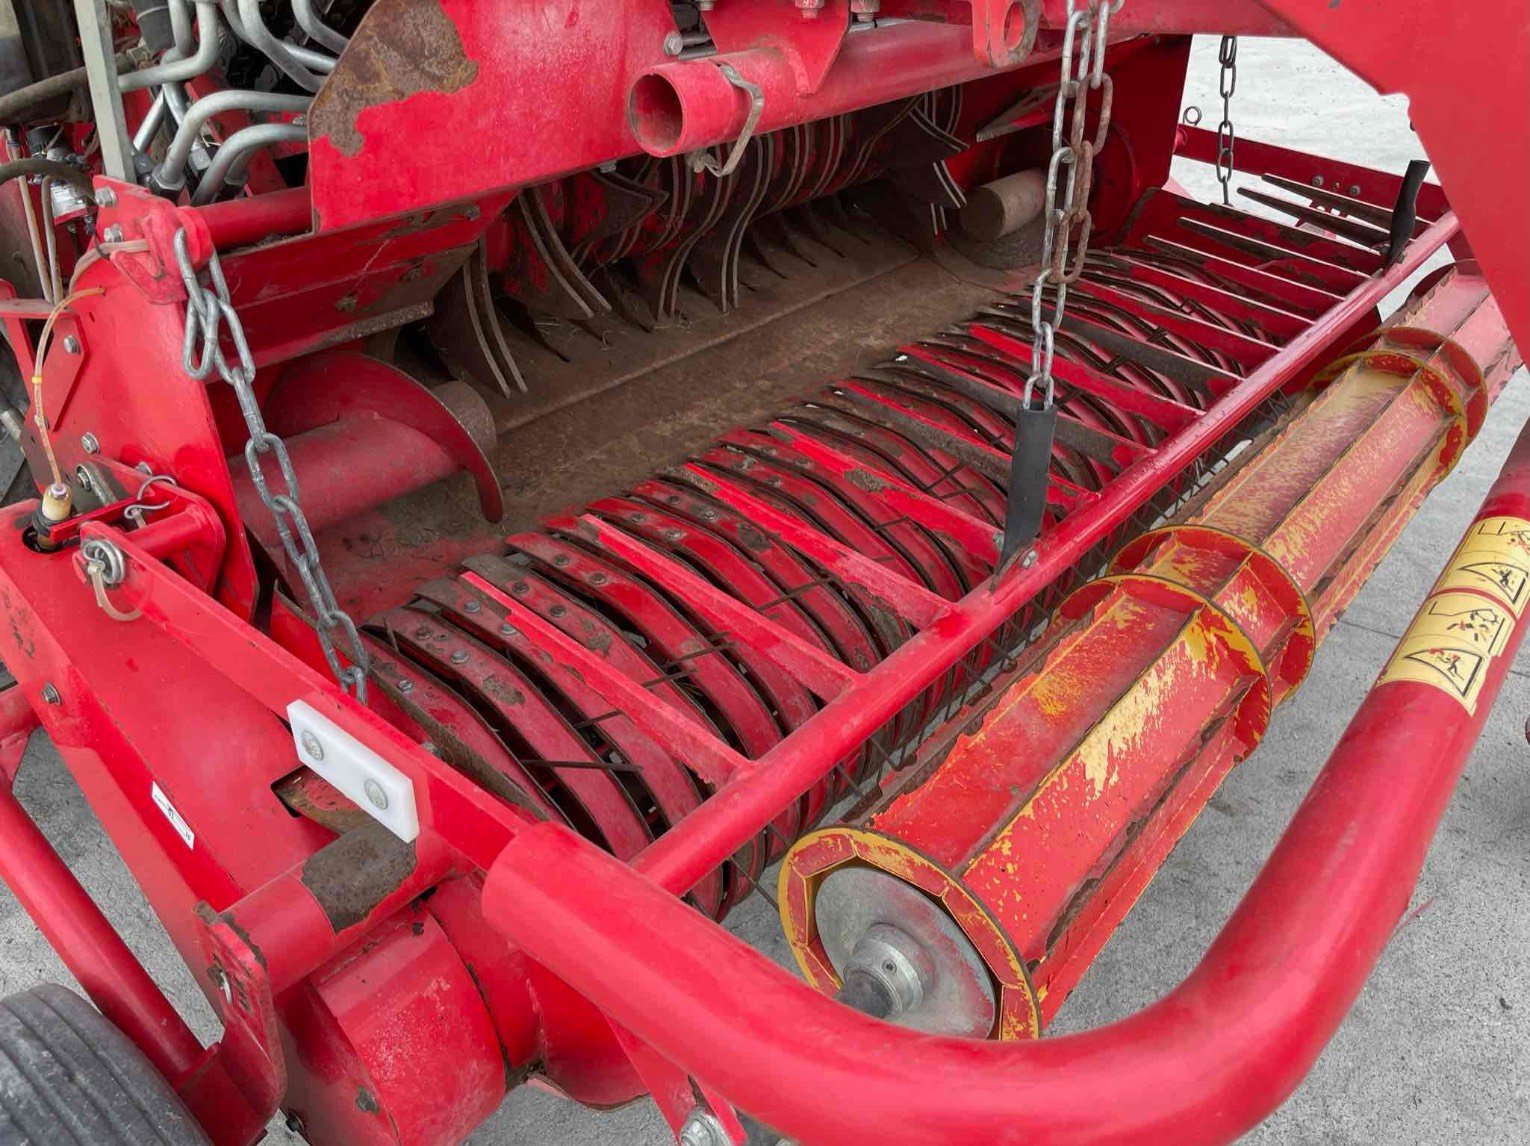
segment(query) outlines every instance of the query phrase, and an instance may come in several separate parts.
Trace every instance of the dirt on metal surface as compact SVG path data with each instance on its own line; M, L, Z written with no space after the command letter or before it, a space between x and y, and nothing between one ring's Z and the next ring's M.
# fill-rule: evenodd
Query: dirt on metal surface
M821 274L804 266L802 276L763 288L727 317L699 295L686 295L684 307L697 317L684 329L624 335L637 345L660 339L662 351L601 348L580 369L555 359L557 371L526 370L532 389L521 411L507 415L504 399L490 398L500 424L514 420L491 455L504 492L505 518L497 527L481 519L470 481L460 478L437 484L319 536L324 560L344 608L368 616L405 601L416 586L473 554L491 550L504 535L533 526L550 514L626 487L731 429L765 419L796 398L860 367L884 359L894 346L965 316L994 296L991 287L966 282L896 240L873 234L861 261ZM824 250L825 268L836 257Z

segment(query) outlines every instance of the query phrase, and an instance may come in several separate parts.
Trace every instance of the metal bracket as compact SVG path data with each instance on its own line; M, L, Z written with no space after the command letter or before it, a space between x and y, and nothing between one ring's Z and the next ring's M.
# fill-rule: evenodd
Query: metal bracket
M704 170L720 178L731 174L738 166L761 118L765 107L764 93L758 85L745 78L730 64L719 64L719 69L726 79L750 98L750 109L744 124L726 160L720 163L707 149L699 149L688 154L687 161L691 169L698 172Z

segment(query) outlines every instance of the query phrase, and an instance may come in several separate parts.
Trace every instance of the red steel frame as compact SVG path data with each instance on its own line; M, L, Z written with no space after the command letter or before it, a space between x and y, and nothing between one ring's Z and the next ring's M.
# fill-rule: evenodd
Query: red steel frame
M1062 1140L1217 1141L1251 1125L1293 1088L1350 1005L1399 911L1488 702L1467 718L1419 685L1383 684L1369 700L1253 890L1197 973L1172 998L1118 1026L1041 1045L1013 1047L919 1039L855 1016L787 977L673 897L693 887L1277 390L1320 365L1439 247L1469 238L1522 345L1530 331L1530 217L1487 177L1490 144L1526 148L1526 14L1505 0L1444 41L1457 53L1496 23L1519 65L1489 75L1505 115L1458 131L1466 89L1442 68L1414 73L1406 38L1378 36L1367 16L1303 1L1129 3L1115 33L1300 30L1385 90L1404 90L1452 194L1395 266L1332 288L1324 313L1156 449L1144 449L1100 494L1040 540L1033 565L1014 568L956 603L922 590L812 533L760 501L719 493L838 574L879 594L919 632L873 670L858 673L694 583L723 619L750 629L826 705L776 748L751 760L675 716L541 617L484 584L536 645L653 738L723 783L695 811L624 866L563 829L513 811L333 687L298 633L277 633L297 654L248 625L244 539L216 522L236 519L211 413L192 403L156 438L148 411L128 410L122 458L192 450L205 473L205 499L187 491L158 527L126 533L107 516L81 523L80 536L113 540L127 557L127 577L113 599L248 705L225 716L239 729L302 699L394 763L414 782L423 825L414 868L359 924L337 929L295 869L248 888L215 871L183 871L165 834L124 842L158 814L89 757L131 776L137 750L112 743L110 710L92 699L89 651L114 634L77 575L41 574L7 528L0 558L17 647L5 650L25 696L88 781L89 791L189 961L216 968L225 1041L203 1053L8 792L0 800L0 868L92 995L230 1141L255 1132L280 1096L286 1073L272 1001L421 892L463 872L489 872L483 905L491 923L619 1023L647 1082L683 1067L750 1113L809 1142L880 1133L898 1141L1002 1140L1003 1133ZM330 251L355 252L381 241L387 217L451 199L501 204L504 188L635 152L639 143L624 114L633 83L663 63L638 31L665 31L663 5L566 4L585 19L577 45L602 82L571 86L566 58L546 83L560 117L601 126L585 134L553 132L542 108L510 100L504 130L529 146L493 150L491 164L444 163L439 152L477 121L487 98L549 66L542 42L476 16L466 2L442 4L478 65L476 84L364 109L359 146L316 138L311 187L175 214L219 247L316 229ZM991 4L971 4L973 32L920 23L872 45L827 43L814 31L762 46L752 6L720 3L717 43L731 59L769 80L770 127L989 74ZM106 301L81 305L81 334L99 372L147 347L146 365L173 371L178 330L163 308L130 336L133 310L91 347ZM1483 513L1530 513L1530 447L1523 438ZM736 132L741 113L714 86L697 95L714 143ZM202 553L194 582L165 564L193 535L225 562L217 580ZM250 257L298 282L308 246ZM1467 19L1418 4L1387 13L1390 19ZM122 213L152 235L157 206L129 201ZM21 321L42 317L33 303L10 303L6 316L24 346ZM453 242L475 240L474 213L449 221ZM281 732L268 718L250 740L275 753ZM1044 26L1033 63L1055 56L1055 32ZM217 916L204 925L189 910L198 899L216 900ZM97 269L88 272L120 294L138 289ZM1226 350L1258 358L1261 347L1229 337ZM1489 702L1511 658L1501 657L1483 697ZM1043 21L1055 28L1062 5L1046 0ZM1373 760L1408 761L1384 776Z
M1405 909L1431 839L1524 634L1520 626L1493 665L1474 713L1434 687L1407 681L1381 682L1367 697L1259 876L1196 970L1164 1000L1109 1027L1037 1042L1006 1044L930 1036L868 1020L805 986L760 954L560 826L540 825L517 835L497 861L484 893L488 915L512 940L560 974L631 1032L777 1130L809 1144L867 1137L913 1144L960 1142L1220 1143L1250 1129L1294 1090L1348 1011ZM1530 435L1522 434L1476 519L1530 516ZM617 961L624 970L619 984L606 971Z

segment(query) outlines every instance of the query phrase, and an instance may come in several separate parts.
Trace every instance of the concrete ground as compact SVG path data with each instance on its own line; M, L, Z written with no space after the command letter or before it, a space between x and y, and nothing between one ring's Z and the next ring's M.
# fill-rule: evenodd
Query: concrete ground
M1530 754L1523 727L1530 710L1530 655L1524 655L1504 688L1429 857L1410 911L1351 1015L1301 1089L1246 1140L1260 1143L1521 1143L1530 1141L1530 857ZM1521 373L1454 474L1440 487L1322 648L1308 682L1278 714L1263 747L1227 780L1062 1014L1055 1031L1084 1029L1128 1014L1171 990L1195 964L1257 871L1478 504L1530 409L1530 386ZM1300 45L1248 40L1242 46L1235 118L1240 136L1267 139L1397 171L1418 150L1397 100L1383 102L1320 55ZM49 744L37 737L18 784L19 795L117 927L205 1038L217 1037L212 1015ZM531 1088L521 1088L471 1140L476 1144L609 1143L655 1146L672 1140L649 1103L598 1115ZM0 996L44 980L72 980L7 891L0 887ZM767 908L755 899L729 920L732 927L784 962L779 929ZM1198 46L1187 102L1199 102L1208 126L1217 122L1215 42ZM1207 172L1190 170L1180 177L1203 195L1215 187Z

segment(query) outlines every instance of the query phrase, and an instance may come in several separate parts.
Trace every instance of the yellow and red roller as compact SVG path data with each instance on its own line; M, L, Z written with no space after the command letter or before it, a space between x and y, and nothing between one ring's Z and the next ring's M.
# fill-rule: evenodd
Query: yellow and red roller
M896 929L913 955L909 975L924 980L905 1023L1012 1039L1036 1034L1048 1022L1226 774L1256 748L1278 703L1305 677L1315 648L1425 496L1457 461L1507 374L1508 363L1472 340L1492 302L1447 278L1319 377L1315 397L1255 452L1233 464L1180 518L1125 545L1102 576L1071 594L1019 666L996 681L990 703L933 737L860 820L807 835L787 855L779 879L785 932L805 976L822 990L838 990L863 934Z

